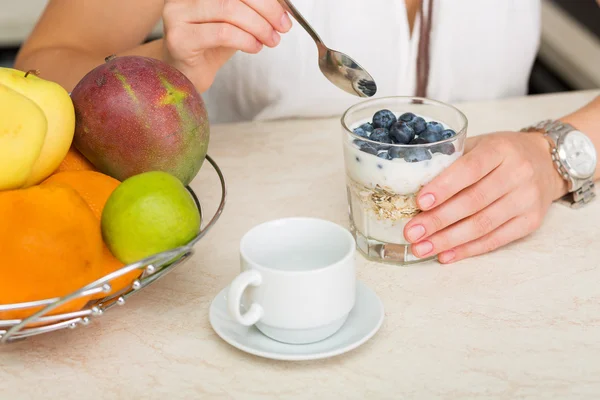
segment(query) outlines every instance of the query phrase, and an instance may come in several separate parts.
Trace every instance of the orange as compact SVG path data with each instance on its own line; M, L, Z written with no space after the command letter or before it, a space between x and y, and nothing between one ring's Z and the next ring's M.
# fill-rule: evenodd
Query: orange
M36 186L26 189L0 192L0 252L2 259L0 266L0 304L20 303L65 296L101 277L103 273L101 261L103 248L103 243L97 219L80 195L71 187L46 186ZM53 314L80 310L90 299L80 297L51 312ZM0 319L21 319L30 315L34 312L30 309L5 312L0 312Z
M61 185L70 187L77 191L86 202L97 219L98 227L99 231L102 212L107 201L110 196L120 183L119 181L107 175L94 171L68 171L54 174L45 180L41 185ZM109 294L101 293L94 298L101 298L115 293L130 285L136 279L140 276L142 270L135 270L127 274L111 281L112 290ZM105 244L103 244L103 276L123 268L125 264L116 259Z
M42 182L41 185L65 185L75 189L86 202L98 220L100 220L102 211L109 197L121 182L107 175L94 171L70 171L55 173Z
M67 171L81 171L86 170L95 171L96 169L91 162L86 159L74 146L71 146L67 154L60 164L57 169L54 173L57 173Z

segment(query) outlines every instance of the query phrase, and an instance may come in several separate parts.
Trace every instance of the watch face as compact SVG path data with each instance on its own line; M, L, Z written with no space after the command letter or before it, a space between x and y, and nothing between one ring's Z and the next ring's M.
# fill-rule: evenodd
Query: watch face
M580 179L586 179L592 176L595 170L597 159L597 155L593 144L589 138L584 134L578 131L570 131L563 139L559 152L562 160L571 175Z

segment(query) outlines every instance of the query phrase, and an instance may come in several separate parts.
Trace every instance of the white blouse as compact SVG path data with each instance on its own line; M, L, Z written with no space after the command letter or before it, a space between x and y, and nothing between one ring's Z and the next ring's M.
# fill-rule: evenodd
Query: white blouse
M541 26L540 13L541 7L540 0L434 0L430 41L430 67L427 97L448 102L495 99L526 94L529 75L538 49ZM283 35L281 43L275 49L265 48L256 56L239 52L220 70L211 88L203 94L212 123L217 123L297 117L321 117L341 115L345 109L362 99L348 94L332 85L321 73L318 67L316 45L297 22L293 20L294 25L291 31ZM411 37L404 0L293 0L294 4L319 34L327 46L346 53L364 67L374 78L378 87L377 97L396 95L414 95L416 83L416 62L419 38L420 19L418 15Z

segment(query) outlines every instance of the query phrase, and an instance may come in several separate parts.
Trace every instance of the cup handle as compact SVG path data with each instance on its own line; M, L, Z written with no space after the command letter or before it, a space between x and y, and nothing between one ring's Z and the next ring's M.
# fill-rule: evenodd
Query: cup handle
M262 276L258 271L250 269L243 272L234 279L230 286L228 293L228 310L231 317L237 322L245 326L250 326L258 322L263 315L263 309L258 303L252 303L252 304L247 312L243 314L240 313L240 306L243 294L249 285L258 286L262 283Z

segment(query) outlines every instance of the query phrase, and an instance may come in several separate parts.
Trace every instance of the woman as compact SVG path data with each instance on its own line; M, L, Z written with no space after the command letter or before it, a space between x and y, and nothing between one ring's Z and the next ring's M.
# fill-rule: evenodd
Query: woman
M16 67L23 70L42 69L44 78L56 80L70 90L86 72L102 62L106 55L143 55L165 60L187 75L204 96L212 123L245 120L338 115L357 100L329 84L318 70L316 49L309 36L293 23L276 0L115 0L91 1L50 0L45 12L18 56ZM464 0L457 2L446 0L354 0L350 1L296 0L295 4L330 46L348 53L375 76L378 86L377 96L419 94L449 102L500 98L526 94L527 82L537 49L540 30L540 0ZM441 263L448 263L492 250L524 236L538 228L552 202L568 193L568 185L553 165L549 143L541 133L499 132L469 139L466 155L420 191L417 202L424 211L406 227L405 236L414 243L413 250L420 258L438 254ZM600 150L600 102L599 98L586 107L561 119L584 132ZM162 15L165 38L141 44ZM594 179L600 178L600 168L596 168Z

